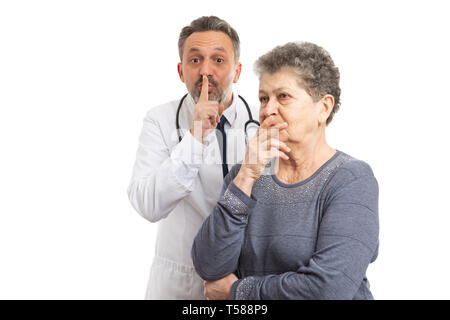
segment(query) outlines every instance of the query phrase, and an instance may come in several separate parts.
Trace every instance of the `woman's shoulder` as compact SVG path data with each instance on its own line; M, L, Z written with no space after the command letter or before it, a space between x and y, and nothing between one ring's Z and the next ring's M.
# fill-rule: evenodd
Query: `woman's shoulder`
M357 180L365 179L370 180L376 180L371 166L365 161L359 159L355 157L349 155L344 152L340 151L340 165L336 166L336 168L328 181L327 185L328 189L333 189L345 186Z
M369 175L374 175L373 171L371 167L367 162L354 157L347 154L343 152L341 152L343 156L347 158L342 164L342 165L337 168L337 172L339 172L344 175L349 175L354 178L356 178Z

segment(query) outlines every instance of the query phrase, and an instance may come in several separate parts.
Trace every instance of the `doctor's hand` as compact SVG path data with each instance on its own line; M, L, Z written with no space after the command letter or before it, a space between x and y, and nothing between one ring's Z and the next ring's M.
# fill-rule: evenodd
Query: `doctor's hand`
M256 134L248 144L244 160L238 173L232 182L250 197L254 182L258 179L271 159L275 157L279 157L285 160L289 159L288 154L291 150L285 143L279 140L279 130L286 129L288 125L286 122L274 124L274 117L270 116L265 119L258 130Z
M209 101L208 96L208 92L209 82L207 76L203 75L202 82L202 86L200 96L194 110L193 120L192 120L190 132L196 139L202 143L204 138L213 130L216 128L224 109L224 106L219 104L217 101Z
M214 281L204 281L204 291L205 297L209 300L228 300L230 295L232 286L234 282L238 280L235 274L232 273L227 276L221 279Z

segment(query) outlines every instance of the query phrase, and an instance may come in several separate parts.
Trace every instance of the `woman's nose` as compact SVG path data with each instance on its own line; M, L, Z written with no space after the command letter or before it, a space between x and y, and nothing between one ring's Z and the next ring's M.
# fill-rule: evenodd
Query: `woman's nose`
M265 114L266 116L277 115L278 113L278 107L279 107L278 103L274 99L270 99L267 104L265 110Z

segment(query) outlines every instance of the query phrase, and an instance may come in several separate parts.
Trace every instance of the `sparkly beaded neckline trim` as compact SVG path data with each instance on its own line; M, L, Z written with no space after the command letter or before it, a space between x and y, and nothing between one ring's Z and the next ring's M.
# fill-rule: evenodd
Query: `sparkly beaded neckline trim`
M309 177L306 179L301 181L294 184L287 184L278 179L278 178L274 172L273 174L273 164L274 162L272 160L271 166L272 174L271 174L273 181L282 187L287 188L292 188L300 186L307 183L313 179L318 175L332 162L340 155L342 154L342 152L336 149L336 153L328 160L317 170Z

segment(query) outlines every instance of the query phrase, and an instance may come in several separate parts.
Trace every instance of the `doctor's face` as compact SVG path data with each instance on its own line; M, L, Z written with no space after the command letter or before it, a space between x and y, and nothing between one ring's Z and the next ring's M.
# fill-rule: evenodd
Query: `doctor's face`
M233 44L229 36L222 32L212 31L207 31L203 32L195 32L188 37L184 43L183 50L182 62L178 64L178 70L181 81L185 83L189 92L197 103L200 94L202 85L202 75L208 76L209 83L209 87L208 91L210 100L215 100L227 107L231 103L232 87L232 83L236 83L239 78L242 64L235 62L234 49Z

